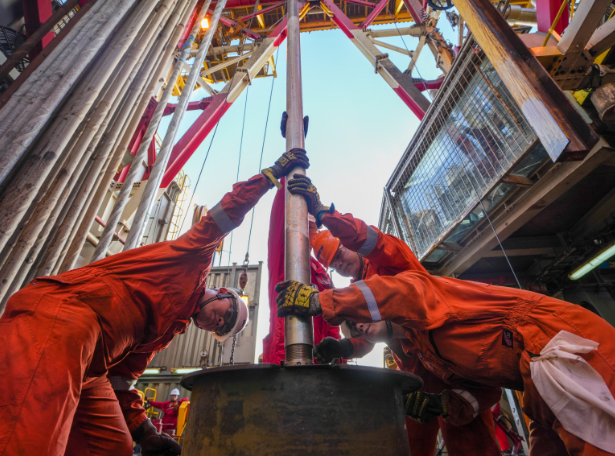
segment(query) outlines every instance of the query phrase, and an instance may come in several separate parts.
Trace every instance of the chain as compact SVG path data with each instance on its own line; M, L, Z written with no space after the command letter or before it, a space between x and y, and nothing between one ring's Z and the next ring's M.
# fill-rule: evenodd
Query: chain
M237 337L235 334L233 337L233 340L231 352L229 363L230 365L234 365L234 354L236 345Z

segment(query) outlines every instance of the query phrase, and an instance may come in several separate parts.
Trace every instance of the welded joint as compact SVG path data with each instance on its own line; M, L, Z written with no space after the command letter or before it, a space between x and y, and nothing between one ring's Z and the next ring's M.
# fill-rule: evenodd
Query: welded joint
M374 64L375 74L378 74L378 70L383 68L379 65L379 61L390 58L388 53L383 53L385 54L379 54L374 57Z
M241 67L243 68L238 68L237 71L240 72L246 73L246 74L248 78L248 85L252 85L252 77L250 73L249 68L245 68ZM243 78L242 79L243 81Z

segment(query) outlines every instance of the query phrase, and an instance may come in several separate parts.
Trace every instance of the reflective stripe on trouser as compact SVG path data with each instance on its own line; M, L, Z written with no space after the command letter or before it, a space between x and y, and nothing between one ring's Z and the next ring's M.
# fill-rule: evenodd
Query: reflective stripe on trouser
M473 414L473 419L474 417L475 419L478 414L479 408L479 404L477 400L471 393L466 390L456 389L452 389L451 391L462 397L464 399L469 403L470 403L474 411Z
M378 235L377 231L371 227L367 225L367 235L362 247L357 251L357 253L364 256L368 256L372 251L377 243Z
M209 212L209 214L218 226L223 233L227 234L237 227L235 225L231 220L222 207L221 203L217 203Z
M358 287L367 303L368 309L372 318L373 322L381 321L382 319L377 303L374 296L372 292L369 288L364 281L358 281L353 284Z

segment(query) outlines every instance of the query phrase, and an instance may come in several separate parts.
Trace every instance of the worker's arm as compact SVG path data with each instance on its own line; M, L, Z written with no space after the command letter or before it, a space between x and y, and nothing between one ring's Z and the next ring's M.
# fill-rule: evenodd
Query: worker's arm
M390 274L396 274L400 272L409 270L426 271L407 244L395 236L382 233L378 228L368 225L363 221L354 217L350 214L343 214L335 211L331 213L324 213L321 218L322 223L329 229L333 236L337 237L345 247L364 256L377 265L390 269Z
M256 204L267 191L273 187L269 179L260 173L245 182L240 182L235 184L232 191L224 195L221 201L208 211L206 216L183 235L171 243L172 248L179 251L197 252L204 255L211 254L226 235L241 224L245 216Z
M358 281L346 288L326 290L319 293L318 298L323 317L330 324L338 325L347 320L363 323L386 320L407 328L430 330L439 327L449 318L450 310L445 300L440 297L435 288L430 275L413 271L409 271L393 276L381 276L375 275L364 281Z
M367 341L365 338L362 337L358 338L351 338L349 339L352 344L353 348L353 352L351 358L361 358L363 357L372 351L375 345L374 343Z
M331 231L332 235L338 238L345 247L366 257L371 261L380 266L390 268L389 274L393 275L405 270L414 270L425 272L425 270L409 247L402 240L390 235L386 235L376 228L368 225L361 220L355 218L350 214L342 215L334 209L333 205L329 207L322 205L317 189L308 177L296 174L288 182L288 189L291 193L300 195L305 198L309 211L315 218L318 225L323 224Z
M163 409L166 405L164 404L168 404L168 402L154 401L152 401L148 400L149 405L159 409Z
M202 220L183 235L171 243L173 249L180 251L198 252L203 255L211 255L222 239L230 232L241 224L245 216L256 204L265 193L275 184L279 185L278 179L284 176L293 168L300 166L306 169L309 167L309 161L304 149L292 149L281 156L271 168L267 168L261 173L247 181L237 183L233 186L233 190L225 195L220 202L213 207Z
M155 353L131 353L118 364L109 369L108 377L114 390L116 395L129 430L132 434L147 418L142 400L134 386L138 378L142 374L153 357ZM159 401L155 406L162 405Z

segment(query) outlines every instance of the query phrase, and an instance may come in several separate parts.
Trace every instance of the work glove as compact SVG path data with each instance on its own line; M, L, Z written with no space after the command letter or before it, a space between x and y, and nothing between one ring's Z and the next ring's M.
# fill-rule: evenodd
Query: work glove
M439 394L426 393L420 390L408 394L405 398L405 407L406 415L412 419L420 423L427 423L439 416L448 417L446 403L443 396Z
M284 111L282 115L281 123L280 127L281 131L282 138L286 138L286 129L287 127L288 115L286 111ZM307 135L309 123L309 116L305 116L303 119L304 127L304 139Z
M292 179L288 181L287 187L290 193L303 196L307 204L309 213L314 216L318 227L322 225L320 218L326 213L332 213L336 210L332 203L330 207L322 205L318 192L316 188L308 177L300 174L294 174Z
M324 364L331 363L334 359L349 358L352 356L354 349L352 342L348 338L338 340L332 337L326 337L318 344L314 348L313 352L315 357L319 363Z
M278 188L282 188L282 187L278 179L288 174L295 167L299 166L305 169L309 169L309 160L304 149L298 148L294 148L289 151L284 153L275 163L272 167L264 169L260 172L266 177Z
M149 419L141 424L132 434L133 439L136 443L141 445L141 452L142 456L175 456L181 454L181 445L170 436L164 433L158 433L156 428Z
M321 314L322 312L318 298L319 293L311 287L296 281L289 280L276 284L275 291L279 294L276 298L278 312L277 310L278 317L282 317L291 314L306 316L316 316Z

